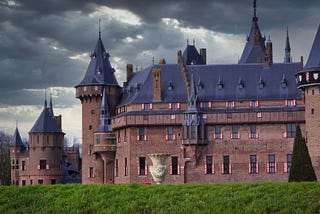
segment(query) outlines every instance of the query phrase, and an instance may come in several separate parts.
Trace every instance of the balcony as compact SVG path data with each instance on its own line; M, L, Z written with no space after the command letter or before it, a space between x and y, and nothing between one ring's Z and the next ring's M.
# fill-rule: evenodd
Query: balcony
M110 152L116 152L117 146L116 148L116 144L95 144L93 147L93 153L97 153Z

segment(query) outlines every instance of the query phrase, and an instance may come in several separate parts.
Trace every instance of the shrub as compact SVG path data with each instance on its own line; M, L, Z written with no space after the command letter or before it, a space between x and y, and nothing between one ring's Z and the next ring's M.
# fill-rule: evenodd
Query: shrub
M290 168L289 181L290 182L312 181L317 181L317 180L312 164L311 160L305 140L302 136L300 127L301 126L297 125L296 130L296 135L294 140L294 144L292 158L292 164Z

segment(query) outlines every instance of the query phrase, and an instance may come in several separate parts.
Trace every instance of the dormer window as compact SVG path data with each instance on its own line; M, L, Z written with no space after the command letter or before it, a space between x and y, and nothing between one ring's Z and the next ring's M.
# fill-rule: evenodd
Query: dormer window
M168 84L168 90L171 91L173 90L173 85L170 81Z
M197 86L198 90L199 90L203 89L203 85L200 80L200 78L197 84Z
M95 52L93 53L89 56L93 59L97 58L96 57L96 53Z
M286 88L287 86L287 79L286 81L284 74L281 81L281 83L280 83L282 88ZM301 81L301 80L300 79L300 81Z
M238 87L239 89L243 89L244 88L244 84L241 78L242 77L239 78Z
M287 86L287 81L285 79L281 81L281 86L282 88L286 88Z
M223 84L221 82L217 84L218 89L221 90L223 89Z
M141 84L140 83L136 83L135 88L136 88L136 92L138 92L140 90L141 86Z
M261 77L260 78L258 85L259 88L262 89L264 88L265 84Z

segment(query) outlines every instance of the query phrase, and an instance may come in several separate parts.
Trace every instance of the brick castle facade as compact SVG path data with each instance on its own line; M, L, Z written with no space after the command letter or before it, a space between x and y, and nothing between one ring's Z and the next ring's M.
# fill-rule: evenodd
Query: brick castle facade
M164 182L173 184L190 183L256 182L265 181L287 181L290 169L296 125L300 125L305 136L316 174L320 177L320 146L318 140L318 128L320 124L319 102L320 90L320 36L319 29L305 67L302 59L296 63L292 61L288 30L286 37L284 61L280 63L273 62L273 49L271 39L263 37L260 31L256 14L256 1L254 0L254 12L251 29L238 64L208 65L206 49L202 48L198 51L194 44L187 44L185 50L177 52L177 64L167 64L165 59L161 59L158 63L134 73L132 64L127 64L126 81L122 87L118 84L106 50L102 41L100 29L97 45L91 55L90 63L82 81L76 87L76 97L81 101L82 109L82 184L154 183L147 167L153 164L147 154L166 153L171 155L166 161L169 171ZM31 171L24 178L22 171L17 178L17 170L12 170L12 179L19 182L43 179L44 183L61 182L57 163L62 157L58 154L62 149L63 134L58 119L51 114L52 124L56 124L53 132L39 131L33 128L30 132L30 155L26 156L16 131L14 140L15 144L11 149L12 161L18 156L19 161L29 157L28 167ZM45 157L46 163L41 165L41 157ZM48 167L51 171L40 171ZM51 110L45 106L44 112ZM14 168L17 162L12 162Z
M118 84L100 35L83 81L76 88L76 96L82 103L83 160L82 177L84 183L153 183L148 167L153 164L147 154L155 153L169 153L171 157L166 160L169 171L164 183L204 183L278 181L287 181L290 168L296 124L300 125L307 139L314 166L318 176L320 172L320 157L317 131L319 126L319 98L318 79L311 79L318 76L320 53L319 41L320 35L316 35L314 51L310 55L309 60L304 68L302 57L300 62L292 62L288 31L287 33L283 63L273 63L272 42L261 35L256 14L256 1L254 1L254 13L251 30L238 64L228 65L206 65L206 49L197 50L194 44L188 44L184 51L177 54L177 64L166 64L166 59L161 59L159 63L135 73L131 64L127 65L127 79L122 88ZM309 64L312 64L310 79L306 79L305 69L308 69ZM312 80L316 84L307 84ZM313 63L309 62L314 57Z

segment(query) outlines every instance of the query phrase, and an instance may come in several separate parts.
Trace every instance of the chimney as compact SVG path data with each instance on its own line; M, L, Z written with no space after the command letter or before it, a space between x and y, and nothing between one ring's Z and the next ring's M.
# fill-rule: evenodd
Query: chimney
M272 43L270 39L270 35L266 43L266 49L265 54L264 67L270 67L270 66L273 62L273 52Z
M207 64L206 61L207 56L206 55L206 49L205 48L201 48L200 50L200 54L202 61L202 62L204 65Z
M301 69L303 69L304 65L304 60L303 56L301 56L300 61Z
M56 116L54 116L54 119L56 123L58 128L62 129L62 116L60 115Z
M161 101L161 69L159 68L154 68L152 69L153 79L153 100L156 101Z
M127 70L126 82L128 83L131 79L133 76L133 65L131 64L127 64L126 68Z

